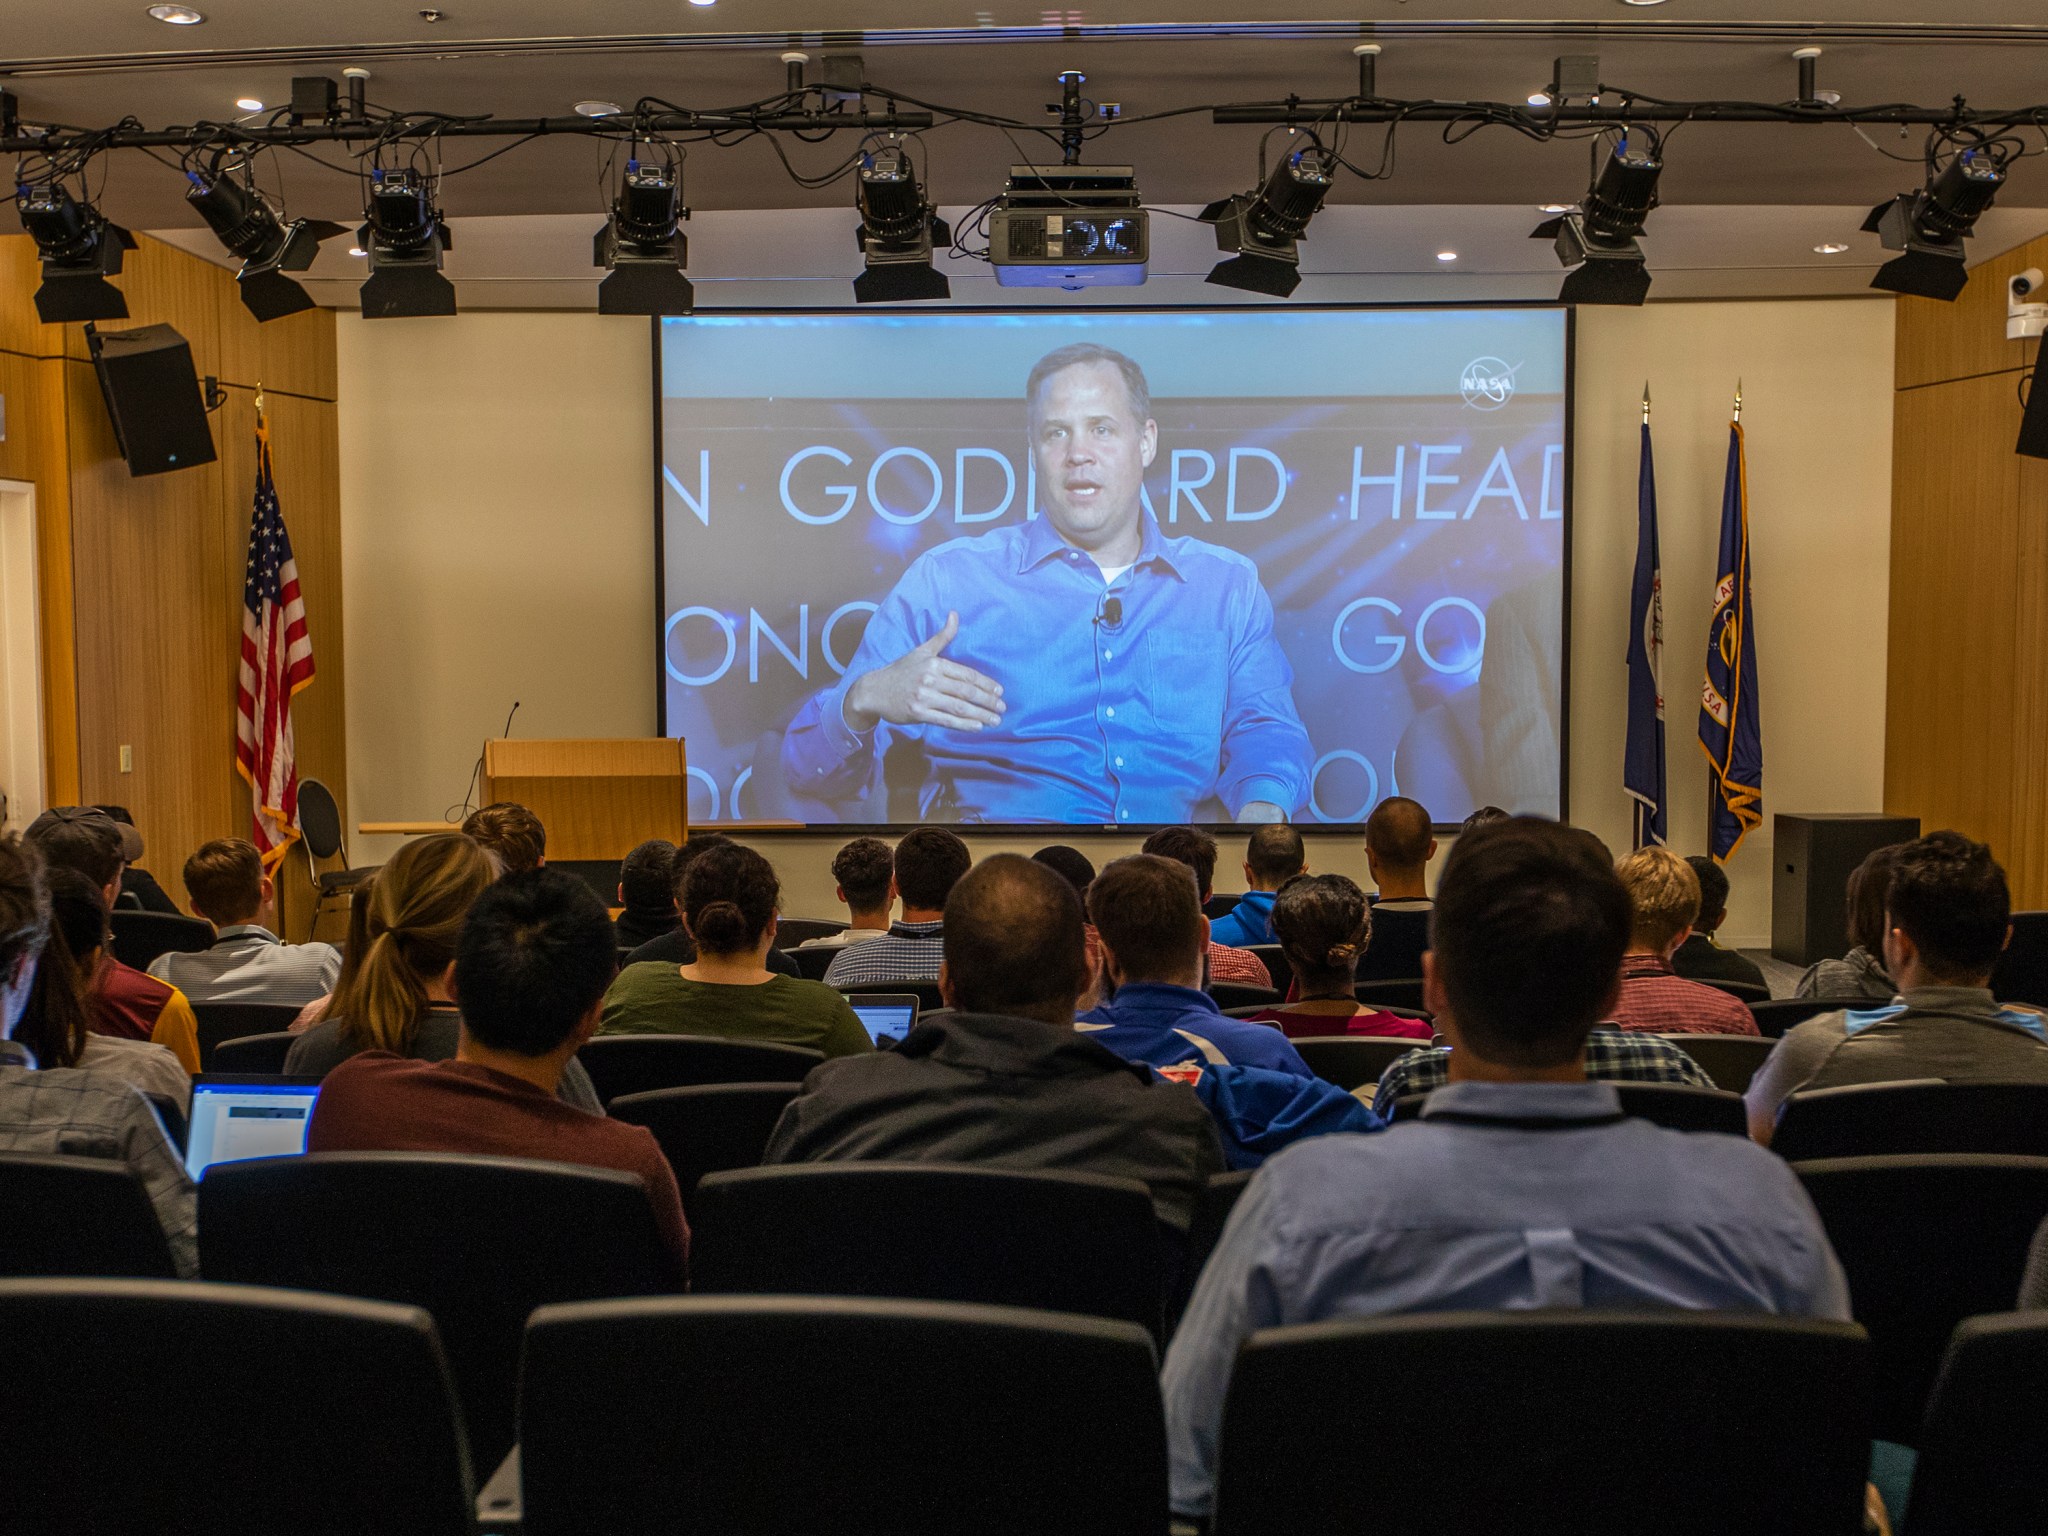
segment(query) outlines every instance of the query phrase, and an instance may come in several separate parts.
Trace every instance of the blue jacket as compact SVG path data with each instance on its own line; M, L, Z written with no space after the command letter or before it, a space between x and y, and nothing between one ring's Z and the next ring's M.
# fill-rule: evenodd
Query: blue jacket
M1300 1079L1257 1067L1205 1066L1193 1087L1215 1122L1227 1161L1233 1170L1258 1169L1268 1157L1301 1139L1340 1132L1371 1132L1383 1129L1384 1123L1355 1096L1321 1079Z
M1251 891L1240 897L1237 906L1226 916L1211 923L1211 938L1213 942L1232 947L1244 947L1257 944L1274 944L1279 942L1271 922L1271 913L1277 896L1277 892Z
M1111 1000L1078 1017L1075 1030L1125 1058L1159 1067L1187 1062L1258 1067L1311 1079L1314 1074L1277 1026L1228 1018L1206 992L1164 983L1130 983L1119 988Z

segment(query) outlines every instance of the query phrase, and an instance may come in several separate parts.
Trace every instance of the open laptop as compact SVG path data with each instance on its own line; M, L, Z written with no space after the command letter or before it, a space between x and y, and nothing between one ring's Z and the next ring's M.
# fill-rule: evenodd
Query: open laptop
M920 1001L914 994L859 993L843 994L878 1048L898 1044L916 1024Z
M213 1163L304 1152L311 1115L319 1093L318 1078L201 1073L194 1080L187 1139L186 1168L196 1182Z

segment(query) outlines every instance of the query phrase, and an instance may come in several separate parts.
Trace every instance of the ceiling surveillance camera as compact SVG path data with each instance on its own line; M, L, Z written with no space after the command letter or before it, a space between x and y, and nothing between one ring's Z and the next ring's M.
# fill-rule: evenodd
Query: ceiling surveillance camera
M2012 299L2024 299L2039 290L2045 281L2042 270L2038 268L2029 268L2010 279L2009 286Z
M2048 281L2040 268L2029 268L2009 278L2006 329L2007 340L2041 337L2048 328L2048 293L2044 293L2044 286Z

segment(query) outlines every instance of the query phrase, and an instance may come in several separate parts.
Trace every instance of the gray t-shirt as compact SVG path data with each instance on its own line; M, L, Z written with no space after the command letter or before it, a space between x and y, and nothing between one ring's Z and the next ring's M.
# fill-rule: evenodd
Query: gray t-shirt
M286 1074L321 1077L365 1048L348 1043L341 1031L341 1020L330 1019L313 1026L297 1037L285 1060ZM448 1005L435 1005L419 1020L409 1056L413 1059L434 1062L453 1060L459 1043L460 1010ZM596 1114L604 1114L604 1106L580 1062L572 1058L563 1071L556 1095L561 1101Z
M1840 959L1824 959L1810 966L1801 976L1793 995L1798 998L1867 998L1879 1003L1889 1003L1898 990L1883 968L1881 961L1859 945Z

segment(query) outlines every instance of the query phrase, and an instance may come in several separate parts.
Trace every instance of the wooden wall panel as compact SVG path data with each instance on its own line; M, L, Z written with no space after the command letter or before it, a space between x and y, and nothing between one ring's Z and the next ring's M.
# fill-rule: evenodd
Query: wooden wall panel
M332 402L337 396L337 378L335 316L332 310L315 309L264 323L255 322L234 292L233 277L227 275L227 294L220 308L221 348L220 378L227 383L252 389L261 383L269 394L292 394Z
M0 236L0 350L35 356L51 356L61 353L64 338L60 327L42 325L33 304L33 295L40 282L39 263L32 240L25 234Z
M128 301L129 318L100 323L99 329L112 330L159 323L171 324L191 345L196 373L202 376L221 374L220 319L223 298L232 303L233 278L226 270L149 237L137 235L138 248L126 253L123 273L114 281ZM83 324L63 325L64 355L75 360L90 361Z
M2019 462L2015 568L2016 574L2011 820L2008 864L2018 905L2036 909L2048 907L2048 462L2024 457Z
M1903 295L1897 302L1895 386L1900 389L2032 366L2038 341L2006 341L2004 327L2010 277L2032 266L2048 271L2048 238L2044 237L1975 266L1963 293L1952 303Z

